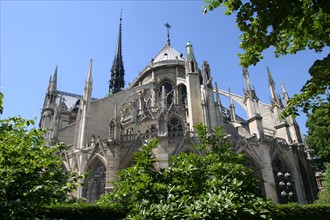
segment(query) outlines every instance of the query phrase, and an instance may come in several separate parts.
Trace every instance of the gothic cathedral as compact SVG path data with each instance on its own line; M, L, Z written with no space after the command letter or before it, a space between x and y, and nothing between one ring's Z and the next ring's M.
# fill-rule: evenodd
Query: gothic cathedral
M112 190L117 171L131 165L134 152L139 150L147 138L157 137L160 143L154 152L159 161L157 166L161 168L169 166L169 157L184 152L192 152L191 147L197 140L194 134L194 125L204 123L210 131L217 126L222 126L237 153L245 155L256 175L264 181L261 187L266 196L276 202L296 201L300 203L311 203L316 199L317 189L314 173L307 159L305 146L302 141L298 125L293 118L280 119L279 116L289 97L282 83L282 100L278 94L271 74L268 69L269 86L271 94L271 104L260 103L254 88L250 82L248 70L243 68L243 79L246 85L243 96L219 89L216 83L212 83L211 68L205 60L200 68L195 59L192 43L187 42L185 56L171 46L169 32L164 47L125 89L124 77L125 73L122 54L122 21L120 17L118 40L109 83L109 96L99 99L92 98L92 61L91 59L83 95L79 95L57 90L57 66L54 74L51 78L46 93L39 126L43 128L50 128L45 138L50 147L60 141L68 147L62 154L65 160L63 167L68 170L76 170L79 174L88 173L85 183L74 192L78 198L84 197L89 202L95 202L102 194ZM247 120L236 114L234 102L246 110ZM222 105L220 97L227 97L230 101L228 108Z

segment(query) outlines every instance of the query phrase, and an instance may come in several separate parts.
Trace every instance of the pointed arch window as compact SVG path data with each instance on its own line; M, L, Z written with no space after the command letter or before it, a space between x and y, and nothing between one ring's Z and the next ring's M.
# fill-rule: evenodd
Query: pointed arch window
M296 193L294 179L293 179L291 171L288 166L284 161L285 161L282 157L278 156L276 156L272 162L274 177L275 178L276 190L278 198L279 203L283 203L296 202L297 200L297 195Z
M89 170L89 174L85 181L83 188L82 197L86 198L87 202L94 202L99 199L101 195L105 193L106 175L106 168L104 164L98 159L93 163L93 164Z
M157 128L156 125L152 124L154 125L149 126L147 130L146 131L146 137L151 138L149 137L154 137L155 136L157 132Z
M180 104L184 106L188 105L187 104L187 90L185 85L184 84L180 84L178 87L179 105Z
M168 136L171 138L175 138L182 137L183 135L183 127L182 123L179 119L174 117L175 118L171 118L168 122Z
M149 89L147 90L146 90L143 97L144 111L146 115L151 115L151 109L152 97L151 90Z
M264 182L262 174L260 167L256 164L255 160L249 155L247 153L243 153L245 160L246 166L253 170L253 175L260 180L259 184L257 186L260 190L263 195L266 196L266 192L264 184Z
M115 138L115 122L112 120L110 123L110 136L109 134L110 138Z
M194 72L195 72L195 68L194 61L191 61L191 71Z
M166 81L159 86L159 90L158 91L160 99L158 100L162 100L162 96L163 90L165 93L165 100L167 108L168 108L172 105L174 96L174 88L172 84L170 82Z

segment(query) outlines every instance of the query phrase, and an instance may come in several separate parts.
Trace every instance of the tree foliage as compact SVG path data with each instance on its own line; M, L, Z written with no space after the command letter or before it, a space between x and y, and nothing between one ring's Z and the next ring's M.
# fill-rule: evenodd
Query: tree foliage
M325 177L323 181L322 182L324 188L323 191L319 192L319 198L316 202L316 203L323 204L330 204L330 164L329 162L326 166L326 171L324 177Z
M245 67L252 65L256 65L262 58L262 52L271 46L275 47L275 55L278 56L288 54L294 54L301 50L310 49L319 52L325 47L330 45L330 6L328 0L303 0L299 1L295 0L256 0L252 1L230 0L203 0L206 4L206 10L212 10L221 5L227 7L226 14L228 15L236 13L236 21L242 33L240 47L246 52L240 55L241 65Z
M3 93L0 92L0 116L3 112Z
M294 54L302 50L309 49L318 52L330 46L330 5L328 0L255 0L251 1L231 0L204 0L205 4L205 8L204 12L215 9L221 5L227 7L226 14L228 15L236 13L236 22L242 33L240 37L241 41L240 48L244 49L244 53L239 54L240 60L240 64L245 67L252 65L256 65L263 57L262 52L273 45L275 57L288 54ZM311 77L302 88L300 94L296 95L288 104L284 116L292 115L295 116L299 114L297 110L300 106L306 112L311 109L318 108L324 94L329 97L330 81L330 54L322 60L317 60L309 70Z
M8 119L0 120L0 214L0 219L32 218L40 209L46 205L58 202L63 201L68 197L68 193L72 191L76 185L77 176L71 173L63 171L61 166L63 161L57 154L64 146L46 147L42 136L43 130L35 128L29 128L34 124L34 120L26 120L19 117L13 117Z
M263 198L260 191L257 186L259 180L253 177L252 170L246 167L243 155L237 155L232 148L227 142L221 129L215 129L214 134L209 134L205 126L197 126L199 140L200 144L193 149L198 153L181 154L171 158L171 165L167 168L158 170L154 168L157 161L153 155L152 150L157 146L158 141L153 139L146 145L142 147L141 151L135 154L135 165L119 172L114 192L101 197L99 203L111 204L115 203L122 207L126 207L128 211L127 219L243 219L247 216L257 219L269 219L272 206L271 202Z
M322 60L316 60L312 66L309 70L310 78L301 89L300 94L295 94L292 99L288 100L287 107L284 112L283 116L287 116L292 115L294 116L299 115L298 110L300 107L304 113L310 113L314 111L318 108L322 107L322 105L326 105L330 100L330 53L327 57Z
M330 103L330 99L327 103L323 103L318 109L314 109L312 113L308 114L308 118L306 124L307 128L309 129L308 134L306 137L306 142L309 148L313 149L316 156L320 158L324 162L330 163Z

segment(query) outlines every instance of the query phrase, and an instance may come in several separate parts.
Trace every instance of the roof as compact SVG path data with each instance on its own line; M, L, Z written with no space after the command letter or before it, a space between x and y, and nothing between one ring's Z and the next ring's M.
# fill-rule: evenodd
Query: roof
M81 95L71 93L62 91L57 91L58 94L56 102L58 106L59 105L62 103L64 103L68 109L74 108L76 103L78 100L79 99L83 99L83 96ZM96 101L97 100L96 98L92 98L92 101Z
M173 48L168 44L166 44L158 54L154 57L153 62L154 63L163 61L174 60L179 59L177 60L185 61L185 57L184 59L183 55Z

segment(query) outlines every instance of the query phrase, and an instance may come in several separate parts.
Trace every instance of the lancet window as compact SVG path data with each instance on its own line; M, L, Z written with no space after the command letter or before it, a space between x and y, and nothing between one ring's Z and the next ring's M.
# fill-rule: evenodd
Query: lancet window
M297 198L295 188L294 180L292 176L291 170L289 169L287 165L281 157L277 156L276 156L274 160L272 162L273 169L275 181L278 198L279 203L283 203L296 202Z
M105 184L106 182L105 177L106 177L105 173L106 169L104 164L99 160L97 160L91 167L89 171L90 174L88 176L85 181L83 189L83 197L85 197L88 203L89 202L94 202L98 199L99 199L101 195L105 193Z
M162 95L164 91L164 97L166 104L167 108L168 108L172 105L174 96L174 89L173 85L169 82L167 82L169 81L165 82L160 85L158 93L159 93L159 100L163 101L162 98L163 98Z
M110 136L109 134L110 138L114 138L115 136L115 123L116 122L112 121L110 123Z
M187 104L187 90L185 85L184 84L180 84L178 87L179 103L180 104L184 106L188 105Z
M149 115L151 110L152 97L151 90L149 90L149 89L145 91L143 99L144 101L144 110L145 114Z
M168 123L168 136L171 138L175 138L182 137L183 135L183 126L180 120L175 117L173 118L171 118Z

